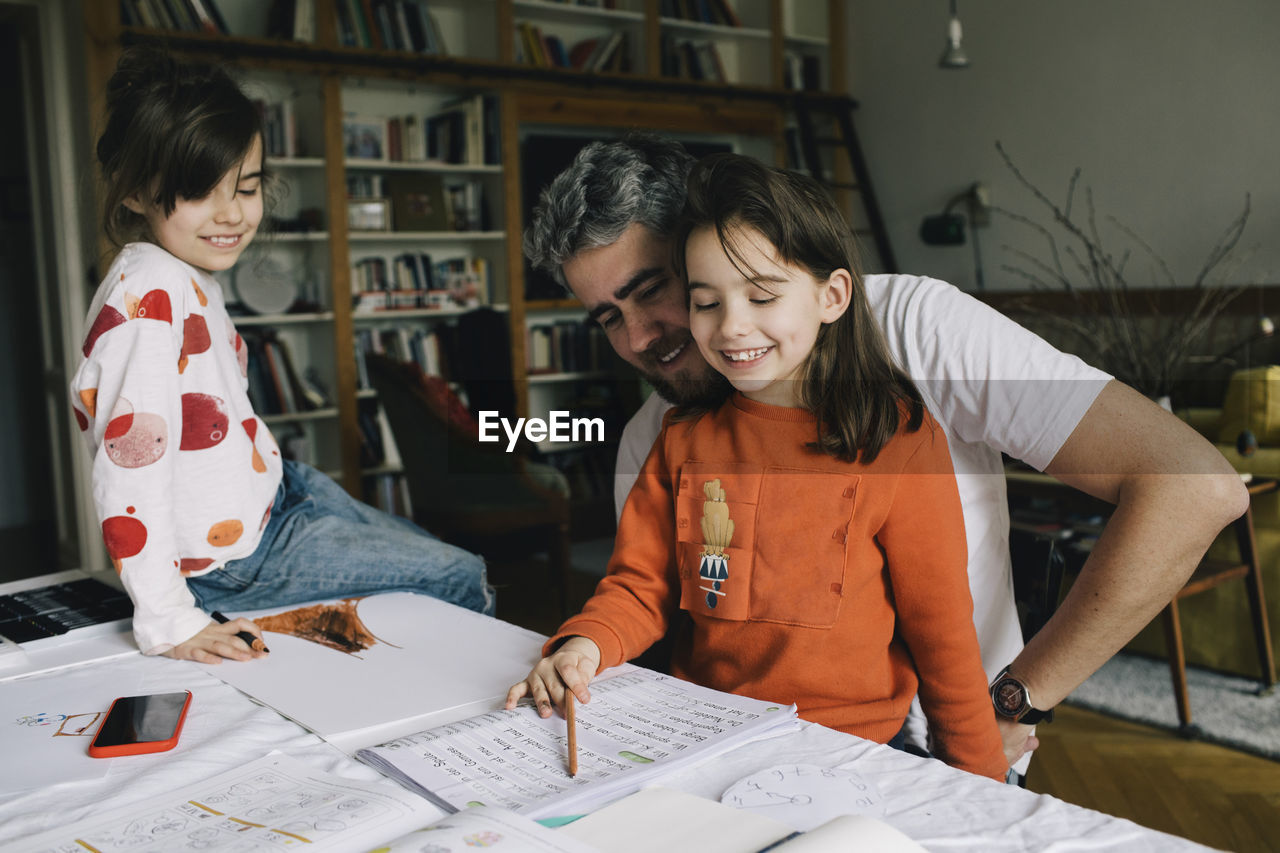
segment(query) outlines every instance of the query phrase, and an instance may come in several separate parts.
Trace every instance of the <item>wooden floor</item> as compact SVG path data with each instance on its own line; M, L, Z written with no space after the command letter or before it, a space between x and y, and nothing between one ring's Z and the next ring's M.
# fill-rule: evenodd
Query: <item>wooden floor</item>
M1217 848L1248 853L1280 850L1280 763L1221 747L1183 739L1174 734L1064 705L1051 725L1039 727L1042 743L1032 762L1027 781L1029 789ZM490 576L498 590L498 617L543 633L551 633L560 622L546 564L493 565ZM575 572L570 583L570 606L574 613L592 590L597 579Z
M1185 740L1170 732L1127 722L1086 710L1062 706L1052 724L1038 728L1042 742L1033 759L1027 778L1027 788L1220 849L1236 851L1280 851L1280 763L1215 745Z

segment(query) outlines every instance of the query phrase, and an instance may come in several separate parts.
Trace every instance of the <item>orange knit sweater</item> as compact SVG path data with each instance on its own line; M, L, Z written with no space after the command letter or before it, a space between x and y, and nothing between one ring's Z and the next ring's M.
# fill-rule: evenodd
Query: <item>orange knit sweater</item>
M548 652L567 636L587 636L600 646L603 668L631 659L664 635L679 609L689 614L678 626L672 674L724 691L797 705L802 718L883 743L897 734L918 689L939 757L953 766L1002 780L1007 768L979 654L968 586L963 520L945 436L930 416L914 434L900 430L870 465L846 463L804 448L816 437L815 418L805 410L762 405L740 395L694 422L667 423L626 503L608 573L580 615L569 619L547 645Z

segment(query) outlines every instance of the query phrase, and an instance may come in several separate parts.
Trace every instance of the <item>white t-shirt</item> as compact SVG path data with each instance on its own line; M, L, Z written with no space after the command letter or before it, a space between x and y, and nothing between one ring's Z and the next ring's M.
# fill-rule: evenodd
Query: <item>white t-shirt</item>
M109 554L134 604L133 631L141 651L158 654L193 636L209 623L209 616L198 609L184 577L206 573L254 552L281 479L282 460L268 428L255 414L247 395L247 350L227 314L218 281L150 243L131 243L122 249L96 294L87 317L82 359L71 384L73 410L93 459L93 497Z
M1070 435L1111 377L1071 355L1062 352L998 312L943 281L910 275L869 275L864 278L867 297L885 335L891 356L916 384L927 408L944 430L948 441L964 513L975 624L987 676L990 680L1020 652L1023 645L1015 604L1008 542L1009 522L1002 452L1043 471ZM618 514L661 427L662 418L671 405L653 393L623 430L615 478L615 503ZM908 737L922 744L923 719L909 722Z

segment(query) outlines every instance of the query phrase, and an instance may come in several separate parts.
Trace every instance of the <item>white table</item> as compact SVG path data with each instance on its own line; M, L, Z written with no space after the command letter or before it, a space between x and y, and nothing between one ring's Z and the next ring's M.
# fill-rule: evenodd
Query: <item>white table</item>
M799 732L751 744L662 781L665 785L716 800L735 781L756 771L788 762L833 767L853 763L858 773L876 783L888 807L882 818L931 850L1018 851L1168 851L1208 849L1193 843L1048 797L979 777L817 725L805 724ZM242 764L277 749L317 769L361 780L378 780L376 772L267 707L261 706L193 664L132 654L92 664L108 677L138 680L140 693L192 690L193 704L179 746L169 753L114 759L108 776L97 780L62 783L45 789L0 796L0 851L20 850L22 838L88 817L115 812ZM2 690L22 690L24 684L61 675L53 672L1 683ZM6 765L4 773L23 771Z

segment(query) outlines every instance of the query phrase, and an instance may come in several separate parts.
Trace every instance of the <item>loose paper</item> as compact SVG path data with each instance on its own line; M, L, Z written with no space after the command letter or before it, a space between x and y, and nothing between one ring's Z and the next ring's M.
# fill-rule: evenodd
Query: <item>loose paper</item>
M101 778L108 772L113 760L88 757L87 748L113 701L120 696L136 694L139 680L137 675L122 678L119 673L107 674L93 666L48 677L27 679L8 683L0 692L0 755L4 756L5 772L0 774L0 794L45 787L62 782Z
M319 772L277 752L129 811L58 828L24 841L23 849L35 853L83 853L88 850L110 853L201 853L221 851L277 853L283 848L297 847L312 851L364 851L442 816L443 812L420 798L389 785L357 781Z

